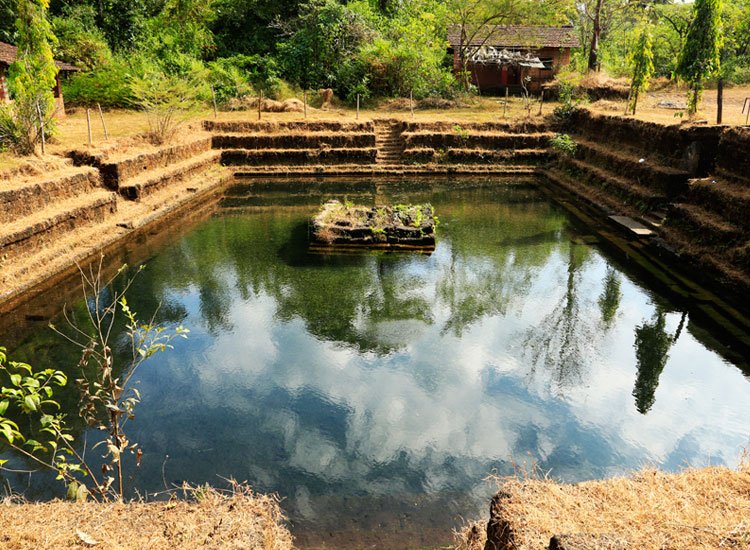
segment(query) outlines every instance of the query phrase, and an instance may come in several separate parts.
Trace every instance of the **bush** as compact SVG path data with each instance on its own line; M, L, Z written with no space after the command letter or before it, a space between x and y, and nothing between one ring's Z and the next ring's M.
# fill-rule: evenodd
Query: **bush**
M574 156L577 151L578 145L568 134L559 133L550 139L550 147L563 156L570 157Z
M565 125L569 123L574 112L577 106L577 102L574 98L575 89L574 85L569 82L564 81L560 81L558 85L558 98L561 104L553 110L553 118L555 122L561 125Z
M63 82L63 89L68 105L94 105L98 103L108 107L121 107L126 108L135 106L135 102L129 82L132 70L128 62L121 58L115 58L110 62L91 71L74 75Z
M9 150L16 152L21 152L31 147L33 151L33 141L31 144L25 143L29 140L27 134L19 123L14 107L11 105L4 105L0 104L0 151Z
M137 105L147 112L150 126L149 138L156 146L171 141L179 128L199 106L202 99L207 95L205 80L200 75L190 78L167 74L161 71L151 69L141 76L133 77L130 82L131 90Z

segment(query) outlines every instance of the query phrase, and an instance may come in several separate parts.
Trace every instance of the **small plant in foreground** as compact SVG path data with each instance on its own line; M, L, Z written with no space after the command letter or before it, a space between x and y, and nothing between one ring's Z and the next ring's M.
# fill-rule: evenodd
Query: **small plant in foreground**
M69 328L65 333L51 325L52 329L82 350L78 367L81 377L76 380L80 398L79 415L90 426L106 435L89 450L86 441L77 446L55 399L53 386L62 387L68 383L65 373L50 369L36 372L29 365L6 361L5 350L0 351L0 436L12 449L41 466L56 471L59 479L67 483L69 496L80 498L90 493L96 500L122 499L124 494L122 456L128 452L134 454L138 465L142 453L137 443L129 441L124 429L127 423L135 418L135 408L140 400L140 394L132 384L133 377L141 365L153 355L171 348L171 342L178 337L187 337L188 330L180 326L170 330L155 324L154 318L144 323L129 306L125 295L133 283L133 278L126 279L118 291L115 282L124 273L124 265L110 281L102 282L102 261L97 269L91 268L88 274L81 270L87 316L85 324L79 324L65 311ZM112 333L119 316L125 316L124 336L128 345L123 364L113 350ZM18 423L8 416L8 412L18 417L27 417L36 434L33 438L21 432ZM99 474L85 457L100 446L105 450Z
M561 155L567 157L571 157L576 154L578 145L568 134L563 133L559 133L550 139L550 147Z

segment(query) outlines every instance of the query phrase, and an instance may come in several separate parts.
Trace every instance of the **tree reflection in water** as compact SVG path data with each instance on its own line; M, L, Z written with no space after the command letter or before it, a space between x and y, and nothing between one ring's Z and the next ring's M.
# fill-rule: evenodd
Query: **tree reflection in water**
M634 345L636 354L637 376L633 393L637 410L642 414L647 414L655 402L655 393L659 383L659 378L669 358L669 351L679 337L685 324L687 313L683 312L678 328L673 336L668 334L666 330L666 313L661 306L657 306L655 315L651 322L645 322L635 327L635 341Z
M611 329L621 302L622 297L620 277L613 267L608 266L604 282L604 288L599 298L598 302L601 314L603 328L607 330Z
M540 364L550 372L552 385L555 391L562 392L564 388L574 387L583 383L583 366L589 364L588 355L595 347L595 338L597 331L590 313L582 309L581 302L577 287L579 283L581 269L589 258L590 247L572 242L569 245L567 274L564 293L553 310L540 321L538 325L528 329L524 343L524 349L531 363L530 376L534 377Z

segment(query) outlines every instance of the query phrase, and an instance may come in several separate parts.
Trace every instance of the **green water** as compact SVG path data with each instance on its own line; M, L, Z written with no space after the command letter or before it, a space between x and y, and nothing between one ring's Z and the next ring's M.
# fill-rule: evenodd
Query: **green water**
M733 364L722 357L738 357L677 307L604 253L593 238L531 185L425 180L386 185L365 181L323 184L238 185L168 231L142 238L111 257L110 262L147 263L128 297L133 310L149 314L159 307L158 320L168 325L183 324L191 330L190 338L146 364L139 377L143 402L129 432L146 453L129 484L143 493L182 482L223 484L220 476L246 480L259 490L279 492L301 546L351 547L366 544L385 548L428 546L450 542L450 529L487 508L493 486L483 480L491 472L506 474L532 464L568 481L607 477L649 464L669 469L708 464L735 465L750 436L750 384L743 363ZM438 246L432 255L397 254L309 255L307 220L321 202L333 196L366 203L432 202L441 221ZM40 367L74 368L78 357L45 324L67 301L79 314L83 305L74 284L66 282L1 320L0 337L16 357ZM15 489L34 499L61 496L61 487L43 476L5 475ZM73 414L77 403L72 392L63 394L64 406Z

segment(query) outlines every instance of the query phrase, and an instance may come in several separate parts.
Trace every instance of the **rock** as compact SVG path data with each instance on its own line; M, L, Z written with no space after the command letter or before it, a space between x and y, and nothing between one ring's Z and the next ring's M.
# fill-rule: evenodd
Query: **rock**
M314 246L359 246L389 248L435 249L435 228L436 222L433 208L430 204L412 205L382 206L369 207L352 205L335 200L331 200L324 204L318 213L312 220L312 238Z
M657 107L666 109L679 110L686 110L688 106L684 103L675 101L667 100L662 100L657 103Z

